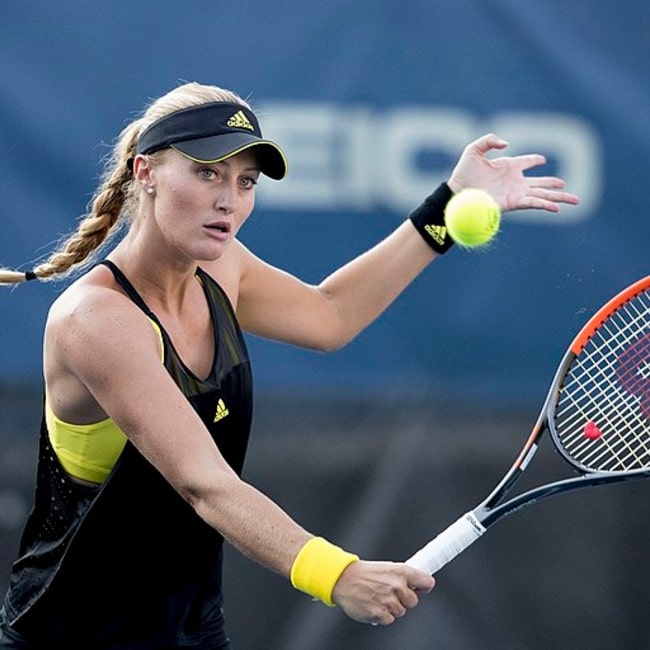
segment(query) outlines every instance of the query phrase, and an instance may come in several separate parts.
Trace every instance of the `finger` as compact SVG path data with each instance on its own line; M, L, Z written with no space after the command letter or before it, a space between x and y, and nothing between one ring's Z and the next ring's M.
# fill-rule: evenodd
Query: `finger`
M404 603L397 599L391 599L391 601L383 606L382 610L370 619L371 624L375 626L378 625L386 626L392 624L396 619L404 616L408 610Z
M416 595L425 595L431 592L434 587L436 583L434 578L431 576L426 576L431 579L425 583L417 584L409 583L409 586L413 591Z
M529 190L526 196L556 203L564 203L574 205L579 204L579 197L571 193L553 190L548 189L544 187L529 187Z
M577 204L577 201L556 199L546 199L538 197L528 197L524 197L519 203L518 207L512 209L537 209L555 213L560 212L560 204L565 203L573 205Z
M547 162L545 156L538 154L523 154L525 155L516 156L509 159L512 166L523 172L537 166L543 165Z
M516 209L537 209L556 213L560 211L560 208L558 204L551 201L544 200L540 198L530 197L524 197Z
M430 592L435 585L435 578L428 573L412 567L408 567L409 571L406 576L407 580L408 588L416 593L426 594Z
M387 626L391 624L396 620L394 616L388 611L384 613L376 616L371 619L370 622L372 626L376 626L380 625L383 626Z
M411 609L417 606L419 602L418 593L416 590L409 588L403 592L399 594L399 598L401 605L409 609Z
M474 141L470 146L472 148L479 154L483 155L494 149L503 149L508 146L508 142L500 138L491 132Z
M546 176L540 177L530 176L526 177L526 181L529 187L534 188L562 188L565 186L565 182L561 179L557 177Z

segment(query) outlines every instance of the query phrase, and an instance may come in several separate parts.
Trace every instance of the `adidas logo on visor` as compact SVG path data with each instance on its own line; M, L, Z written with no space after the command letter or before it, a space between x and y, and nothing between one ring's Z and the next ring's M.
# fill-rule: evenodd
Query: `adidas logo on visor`
M238 111L230 117L226 123L228 127L237 128L241 128L250 130L254 132L254 128L246 116L243 111Z

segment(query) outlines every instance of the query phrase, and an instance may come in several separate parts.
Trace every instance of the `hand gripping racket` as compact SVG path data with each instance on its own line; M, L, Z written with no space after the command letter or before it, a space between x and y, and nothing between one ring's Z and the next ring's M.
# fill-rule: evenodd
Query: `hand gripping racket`
M587 487L650 477L650 275L625 289L607 303L591 318L577 335L562 359L536 423L515 462L489 496L475 508L464 515L405 562L434 574L485 533L487 529L504 517L526 506L551 496ZM527 469L546 431L560 454L580 475L546 484L504 501L509 491Z

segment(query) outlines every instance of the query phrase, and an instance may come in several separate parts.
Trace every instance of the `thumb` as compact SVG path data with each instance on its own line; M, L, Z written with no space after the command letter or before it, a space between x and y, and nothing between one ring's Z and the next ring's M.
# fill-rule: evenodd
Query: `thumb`
M435 585L435 579L428 573L419 569L407 565L407 581L410 588L421 593L429 593Z
M483 155L493 149L503 149L507 147L509 143L493 133L489 133L474 141L473 146L479 154Z

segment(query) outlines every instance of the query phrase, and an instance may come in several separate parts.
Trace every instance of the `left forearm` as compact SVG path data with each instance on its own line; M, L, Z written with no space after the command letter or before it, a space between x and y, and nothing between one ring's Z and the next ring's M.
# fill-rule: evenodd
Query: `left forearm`
M380 315L424 269L437 256L417 232L411 222L407 220L385 239L366 252L345 265L326 278L318 287L335 308L337 315L337 340L332 347L340 347L352 339Z

